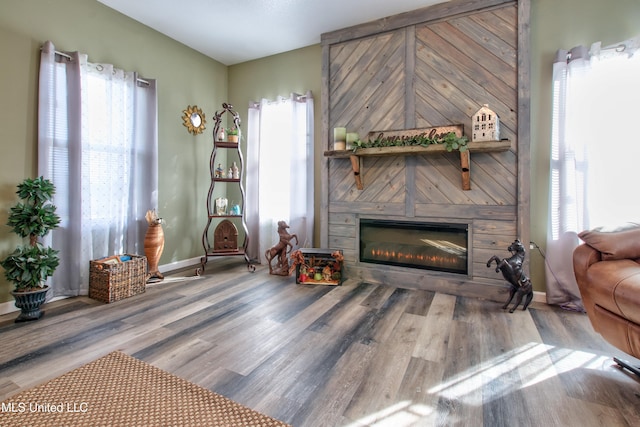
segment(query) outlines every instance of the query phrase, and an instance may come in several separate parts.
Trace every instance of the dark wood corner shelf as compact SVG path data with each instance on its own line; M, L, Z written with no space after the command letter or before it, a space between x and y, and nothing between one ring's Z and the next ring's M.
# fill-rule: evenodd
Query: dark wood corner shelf
M240 255L244 256L246 251L242 248L237 248L239 249L229 250L212 250L207 252L207 256L213 257L216 256L233 256Z
M215 141L215 145L218 147L223 148L237 148L239 144L238 142L224 141Z
M238 178L214 178L214 181L219 182L231 182L235 183L240 182L240 179Z
M362 167L361 160L364 157L369 157L423 155L431 155L447 153L446 145L441 144L435 144L424 147L422 146L403 146L362 148L355 151L349 150L329 150L324 152L324 156L330 158L350 158L357 188L361 190L364 188L361 177L361 171ZM511 140L501 140L498 141L469 142L467 145L467 150L463 152L459 152L461 164L462 182L462 186L463 190L470 190L470 153L485 153L507 151L511 148Z

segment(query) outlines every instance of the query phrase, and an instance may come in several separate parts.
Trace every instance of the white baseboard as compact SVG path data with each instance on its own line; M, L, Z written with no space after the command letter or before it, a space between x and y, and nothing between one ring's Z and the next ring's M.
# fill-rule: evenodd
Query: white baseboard
M546 305L546 292L534 291L534 295L533 300L535 302L545 303Z
M158 267L161 273L165 273L182 269L198 265L200 264L201 258L199 257L189 259L175 262L169 264L161 265Z
M14 303L13 299L12 301L4 302L5 303L0 303L0 315L16 312L19 310L14 304ZM50 302L67 298L68 297L62 296L58 296L60 297L56 297L52 298L49 302Z
M200 261L200 257L196 257L194 258L175 262L168 264L158 266L160 272L165 273L197 265L199 265ZM14 300L0 303L0 316L6 314L18 311L19 310L14 304ZM66 298L68 297L60 296L51 299L50 302Z
M165 273L198 265L200 262L200 257L197 257L189 259L175 262L159 266L160 272ZM9 302L0 303L0 315L7 314L18 310L15 306L13 301L7 301ZM546 303L546 292L534 291L533 301L547 304ZM50 301L58 300L67 297L56 297Z
M7 301L9 302L0 303L0 315L2 315L10 313L18 310L15 306L13 301Z

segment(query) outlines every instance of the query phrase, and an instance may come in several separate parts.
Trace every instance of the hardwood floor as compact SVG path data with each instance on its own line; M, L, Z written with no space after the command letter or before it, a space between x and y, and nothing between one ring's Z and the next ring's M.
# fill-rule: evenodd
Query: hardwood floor
M0 395L2 399L61 374L117 349L295 426L604 426L640 426L640 381L613 365L612 354L639 363L614 349L594 333L586 316L541 304L510 314L500 309L500 304L490 301L346 280L341 287L297 286L293 278L270 276L263 266L251 275L236 257L210 261L203 277L191 277L192 271L175 274L158 285L148 287L146 293L111 304L103 304L81 296L48 304L45 316L38 322L14 324L15 313L0 316Z

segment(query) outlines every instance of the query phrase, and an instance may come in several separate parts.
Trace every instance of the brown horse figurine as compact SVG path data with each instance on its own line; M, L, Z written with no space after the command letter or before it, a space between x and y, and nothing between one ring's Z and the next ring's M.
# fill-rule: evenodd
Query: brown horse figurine
M496 264L496 272L502 272L503 277L511 284L510 289L509 298L502 308L505 310L516 295L516 300L509 312L512 314L525 297L523 308L525 311L533 299L533 293L531 280L524 274L523 268L523 264L526 252L520 240L516 239L507 249L512 254L510 258L501 259L494 255L486 263L488 268L494 260Z
M270 274L279 275L289 275L289 263L287 257L287 253L294 249L291 240L295 239L295 244L298 245L298 239L296 234L290 234L286 231L289 227L285 221L278 221L278 230L279 240L277 244L265 252L265 257L269 265ZM271 261L277 257L277 262L274 269L272 267Z

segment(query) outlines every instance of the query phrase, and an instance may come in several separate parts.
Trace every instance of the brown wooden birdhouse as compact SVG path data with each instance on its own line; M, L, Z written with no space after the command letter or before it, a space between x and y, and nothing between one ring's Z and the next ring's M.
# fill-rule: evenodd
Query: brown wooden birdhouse
M238 251L238 231L236 226L229 220L224 220L219 223L214 232L214 252Z

